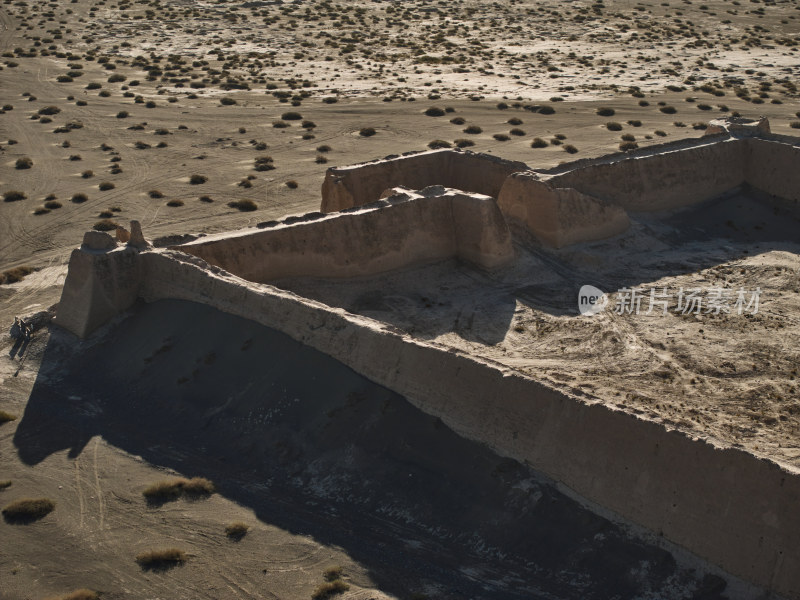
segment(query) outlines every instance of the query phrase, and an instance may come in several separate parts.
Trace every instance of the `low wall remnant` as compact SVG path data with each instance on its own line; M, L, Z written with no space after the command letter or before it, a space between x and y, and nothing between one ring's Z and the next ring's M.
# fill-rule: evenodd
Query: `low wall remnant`
M181 245L180 249L248 280L265 283L288 277L318 277L337 278L370 275L410 266L457 258L483 269L492 269L505 265L513 259L514 253L508 228L494 198L447 189L437 186L414 193L401 189L381 201L344 213L311 216L307 219L295 217L268 228L206 237Z
M327 213L364 205L378 200L386 189L402 186L406 188L417 190L436 185L485 195L496 198L506 178L513 173L529 169L524 163L502 159L491 155L458 150L443 149L417 153L349 166L328 168L322 187L321 211Z

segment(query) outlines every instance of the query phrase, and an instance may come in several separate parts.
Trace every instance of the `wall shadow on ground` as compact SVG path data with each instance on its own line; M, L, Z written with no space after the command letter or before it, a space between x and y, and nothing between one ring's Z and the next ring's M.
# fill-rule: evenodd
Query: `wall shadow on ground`
M67 448L71 456L78 456L91 437L100 435L111 444L156 465L214 480L223 495L253 510L260 520L292 532L309 535L321 543L339 546L367 569L379 589L406 599L429 584L443 591L437 598L503 599L558 598L635 598L651 592L657 597L723 598L724 581L678 568L671 553L633 538L620 527L578 505L537 473L514 461L500 458L485 447L462 438L391 391L375 385L338 362L275 331L198 304L167 300L140 306L99 342L75 352L76 339L62 331L54 333L45 352L42 368L13 440L20 458L31 466Z

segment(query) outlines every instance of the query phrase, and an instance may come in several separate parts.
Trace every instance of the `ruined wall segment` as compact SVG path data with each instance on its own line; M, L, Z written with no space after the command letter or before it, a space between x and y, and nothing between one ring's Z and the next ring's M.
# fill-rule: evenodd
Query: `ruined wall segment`
M138 259L139 250L130 246L118 247L114 238L106 233L91 230L85 236L81 247L72 251L69 267L57 313L54 322L78 336L83 338L112 318L131 307L139 296L142 276L141 265Z
M290 277L316 277L337 278L363 276L451 258L459 258L481 268L496 268L511 261L514 257L510 233L495 201L491 197L434 187L416 193L399 191L380 202L356 211L326 215L312 215L309 221L295 218L265 229L208 237L179 246L180 250L202 258L209 263L251 281L264 283Z
M608 238L623 232L629 227L630 221L624 209L612 203L584 194L572 188L556 188L544 181L535 173L530 171L511 175L506 179L498 198L498 205L505 216L521 224L545 245L557 248L572 244Z
M424 152L343 167L328 168L322 187L321 212L329 213L367 204L378 200L386 189L400 186L417 190L436 185L482 194L496 198L505 179L514 172L528 170L528 166L521 162L505 160L491 155L444 149Z
M171 251L142 254L147 274L142 293L147 301L169 298L200 302L272 327L343 362L364 376L399 393L427 413L439 417L456 432L541 471L580 496L654 532L743 579L793 599L800 598L800 475L738 449L723 448L597 403L587 403L498 364L398 334L379 323L269 286L258 286L224 272L213 273L195 257Z
M656 211L683 207L717 196L744 183L747 162L746 141L734 138L711 137L652 148L629 156L621 154L589 161L579 161L547 171L539 171L541 178L555 188L573 188L582 193L617 205L628 211Z
M747 182L754 187L773 195L790 201L800 201L800 145L797 139L791 140L750 138L746 142L746 168L745 177Z

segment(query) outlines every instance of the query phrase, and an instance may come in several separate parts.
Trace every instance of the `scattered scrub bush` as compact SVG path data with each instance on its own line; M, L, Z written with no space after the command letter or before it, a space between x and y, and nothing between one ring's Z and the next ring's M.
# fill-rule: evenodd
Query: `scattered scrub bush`
M6 505L2 510L3 516L8 523L27 523L39 520L54 510L56 504L48 498L24 498Z
M254 211L258 208L257 204L253 201L249 199L244 199L242 200L232 201L228 203L229 207L237 209L244 212Z

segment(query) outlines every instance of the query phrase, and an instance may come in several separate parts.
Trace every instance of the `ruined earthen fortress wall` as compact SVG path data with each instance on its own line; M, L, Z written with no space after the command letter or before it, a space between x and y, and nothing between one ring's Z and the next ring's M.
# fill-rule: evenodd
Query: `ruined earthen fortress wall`
M580 192L573 188L559 188L541 180L540 176L532 171L513 173L505 180L498 197L498 205L504 216L511 221L521 224L543 244L558 248L571 244L607 238L621 233L628 229L630 221L625 210L619 206Z
M747 140L746 155L747 153L745 180L753 186L770 194L789 200L800 201L800 149L796 138L784 138L780 136L772 136L772 140L754 138Z
M506 160L486 154L445 150L437 150L344 167L335 167L328 169L322 188L322 212L333 212L370 203L380 198L385 189L401 186L417 190L436 185L482 194L496 198L504 181L510 174L529 169L524 163Z
M461 435L487 444L499 453L529 464L581 496L657 533L737 576L793 598L800 598L800 476L737 449L720 448L598 403L591 404L537 382L506 367L400 335L374 321L346 313L269 286L251 283L209 266L196 257L170 250L140 253L141 296L148 301L171 298L203 303L276 329L335 358L374 381L400 393L424 411L439 418Z
M369 275L404 267L454 258L459 258L479 267L490 269L508 263L514 256L509 230L495 200L489 197L436 187L414 195L400 194L354 212L313 216L308 220L279 223L265 229L205 238L180 246L181 250L202 258L209 263L251 281L264 283L287 277L349 277Z
M83 338L112 318L133 305L139 295L142 280L141 265L138 251L132 248L121 248L110 252L83 248L73 250L70 258L68 279L71 285L65 285L60 302L61 309L56 320L59 325Z
M628 212L669 210L689 206L747 184L784 199L797 200L800 193L800 170L796 168L800 154L796 139L770 134L764 121L751 131L739 126L737 136L725 131L698 139L684 140L657 145L633 154L621 153L595 159L578 160L552 169L534 170L521 163L502 160L485 154L448 150L426 152L350 166L329 169L322 187L322 211L331 212L359 206L376 201L386 189L401 185L413 189L436 184L476 192L496 198L504 218L521 225L545 246L557 247L607 238L626 231L630 223Z
M394 332L389 326L258 283L290 275L351 276L453 255L490 268L508 258L510 240L503 216L527 220L531 228L556 244L570 241L569 232L598 223L625 228L626 211L686 205L686 193L696 202L745 182L782 198L799 199L798 141L723 137L670 144L664 154L647 150L632 157L613 156L545 171L504 176L499 199L439 189L426 194L387 198L383 203L343 214L295 219L260 230L199 240L176 251L145 251L92 244L74 252L56 321L82 337L137 300L181 299L205 304L276 329L341 361L366 377L401 394L466 437L487 444L497 452L526 463L556 480L579 496L608 509L744 579L791 598L800 598L800 474L737 449L720 447L598 403L589 404L570 393L547 386L512 369ZM614 186L621 188L622 205L604 198ZM705 191L692 196L692 182ZM648 177L661 177L649 185Z
M579 161L547 171L538 171L544 182L555 188L572 188L582 193L617 205L628 211L655 211L683 207L708 199L745 184L782 198L797 200L800 188L800 175L797 168L800 151L796 144L780 141L780 136L765 136L761 138L742 138L714 136L653 147L632 157L622 154L596 160Z

